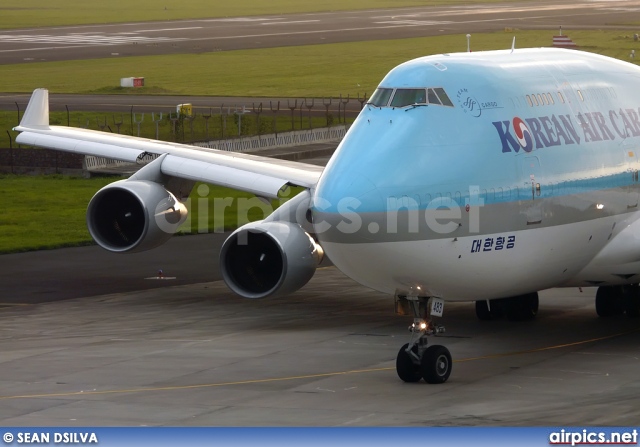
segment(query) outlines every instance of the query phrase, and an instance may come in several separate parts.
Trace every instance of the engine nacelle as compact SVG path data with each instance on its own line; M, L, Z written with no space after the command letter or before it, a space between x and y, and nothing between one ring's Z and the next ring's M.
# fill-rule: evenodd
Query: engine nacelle
M87 216L87 225L92 238L103 248L112 252L138 252L156 247L167 241L177 230L180 225L186 220L188 212L185 206L160 184L144 180L122 180L108 185L97 192L88 205Z
M298 290L310 280L323 256L322 248L299 225L283 221L259 221L245 225L234 232L223 244L220 256L220 268L226 284L236 293L246 298L262 298L274 295L284 295Z

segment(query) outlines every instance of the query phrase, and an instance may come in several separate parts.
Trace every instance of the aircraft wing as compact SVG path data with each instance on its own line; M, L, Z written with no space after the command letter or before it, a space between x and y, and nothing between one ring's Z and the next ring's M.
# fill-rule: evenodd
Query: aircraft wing
M313 165L246 154L233 153L224 151L168 142L76 128L49 125L49 112L48 89L35 89L20 123L14 130L21 132L15 140L21 144L138 163L147 155L152 154L158 155L167 154L163 159L160 170L163 174L174 177L220 185L253 193L260 196L276 198L279 190L286 185L294 185L309 188L315 187L323 168Z

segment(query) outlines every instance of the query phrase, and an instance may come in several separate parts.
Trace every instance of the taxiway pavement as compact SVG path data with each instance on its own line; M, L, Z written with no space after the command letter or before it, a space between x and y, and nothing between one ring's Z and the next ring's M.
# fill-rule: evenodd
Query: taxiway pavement
M169 279L156 289L1 308L0 320L0 425L8 426L530 426L602 425L635 426L640 419L639 392L640 335L638 321L626 318L598 319L593 308L594 290L558 289L541 293L540 314L535 322L477 321L472 303L447 304L443 320L448 332L430 342L447 345L454 358L453 374L443 385L405 384L397 378L394 367L397 350L408 341L410 318L393 316L393 299L358 285L333 268L321 269L306 287L291 296L250 301L236 297L220 281L176 286ZM191 254L202 258L209 247Z

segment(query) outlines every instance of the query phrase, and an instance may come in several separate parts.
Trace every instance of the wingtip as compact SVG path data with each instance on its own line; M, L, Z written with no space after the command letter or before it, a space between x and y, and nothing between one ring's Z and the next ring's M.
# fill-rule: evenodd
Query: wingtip
M25 112L21 120L19 127L24 128L49 128L49 103L48 90L44 88L39 88L34 91L28 104Z

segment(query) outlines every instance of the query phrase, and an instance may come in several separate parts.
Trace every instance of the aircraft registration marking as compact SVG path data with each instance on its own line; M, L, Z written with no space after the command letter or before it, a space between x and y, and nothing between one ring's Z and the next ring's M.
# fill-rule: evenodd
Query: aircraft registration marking
M444 308L444 302L442 299L436 298L432 298L431 301L431 306L430 315L440 317L442 317Z
M503 235L505 236L492 237L481 239L477 239L472 242L471 253L485 252L494 251L500 251L504 249L511 249L515 247L516 237L515 235Z

